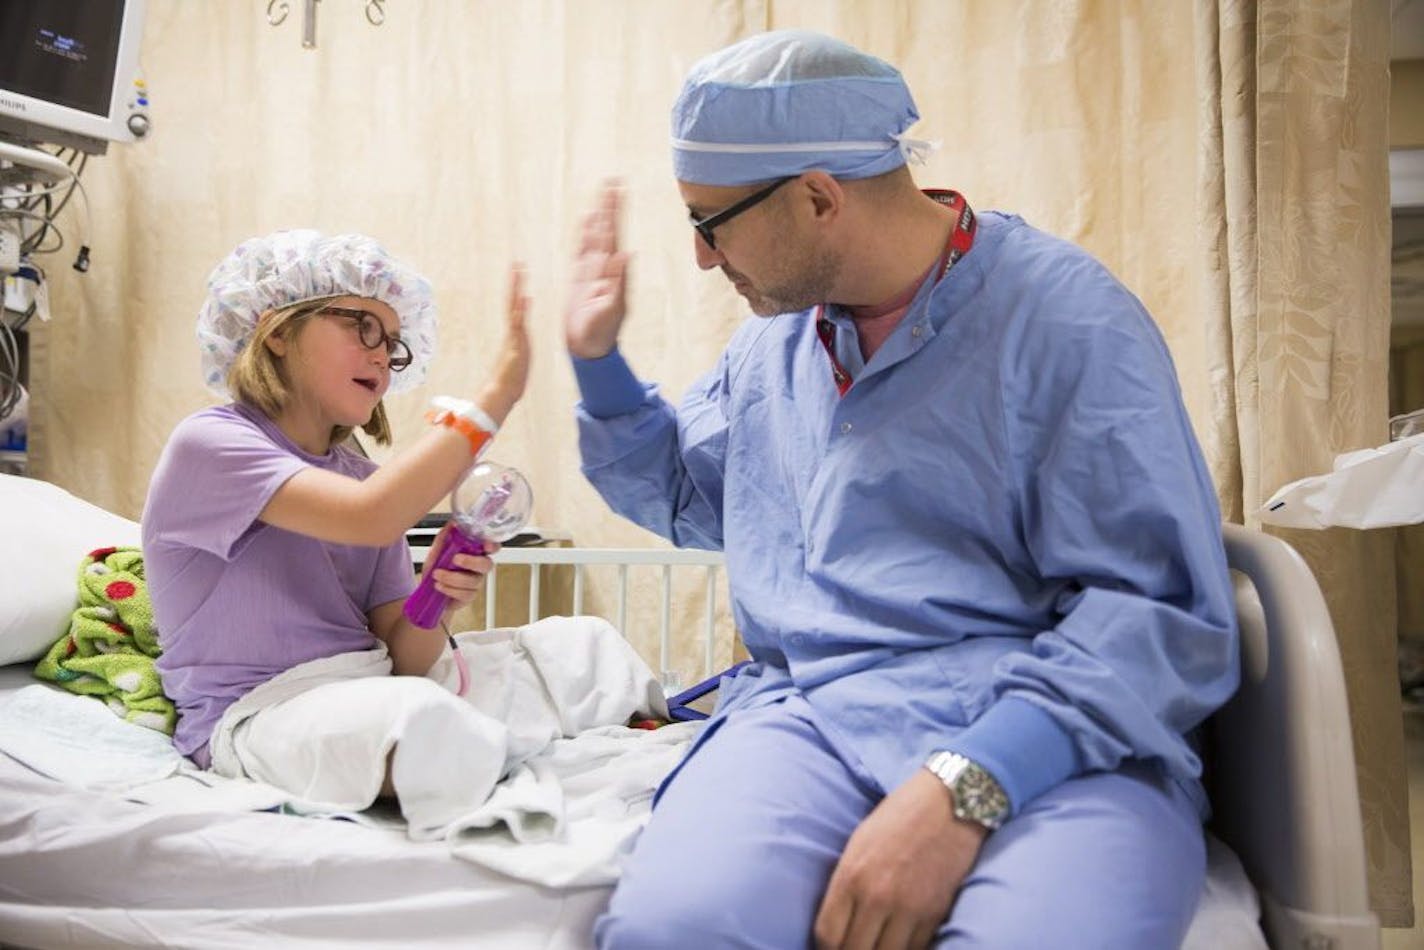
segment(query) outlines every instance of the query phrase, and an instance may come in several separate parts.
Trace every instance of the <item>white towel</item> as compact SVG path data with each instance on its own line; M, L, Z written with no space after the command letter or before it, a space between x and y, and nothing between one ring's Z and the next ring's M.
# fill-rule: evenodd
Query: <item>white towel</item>
M274 787L248 780L231 779L198 769L176 751L168 737L115 716L101 701L37 684L20 689L0 705L0 750L37 772L71 787L116 794L127 800L154 805L167 813L255 811L276 807L292 799L290 794Z
M40 684L23 687L0 706L0 750L34 770L69 785L92 790L124 790L169 777L190 764L176 750L167 736L117 717L103 703L93 698L62 692Z

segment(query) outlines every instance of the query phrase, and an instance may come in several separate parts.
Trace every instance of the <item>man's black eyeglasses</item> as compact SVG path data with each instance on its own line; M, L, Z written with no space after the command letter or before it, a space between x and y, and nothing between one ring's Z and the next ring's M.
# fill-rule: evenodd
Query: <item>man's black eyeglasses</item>
M368 311L352 308L327 306L320 309L319 313L349 320L355 324L361 344L367 348L373 350L384 347L388 356L388 366L392 372L399 372L405 369L411 364L413 357L407 344L400 339L389 335L376 315Z
M711 249L716 250L716 243L713 230L763 201L785 183L795 180L797 175L777 180L726 208L701 219L689 214L690 222Z

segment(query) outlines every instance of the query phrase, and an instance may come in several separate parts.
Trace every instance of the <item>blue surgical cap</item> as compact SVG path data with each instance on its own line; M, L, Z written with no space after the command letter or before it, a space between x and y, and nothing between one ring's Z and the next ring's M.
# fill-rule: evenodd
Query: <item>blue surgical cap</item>
M838 178L855 179L879 175L902 166L912 154L922 157L927 144L903 138L906 130L920 117L899 70L834 38L811 32L786 30L755 35L704 58L693 66L672 111L672 144L676 179L690 183L720 186L744 185L821 169Z

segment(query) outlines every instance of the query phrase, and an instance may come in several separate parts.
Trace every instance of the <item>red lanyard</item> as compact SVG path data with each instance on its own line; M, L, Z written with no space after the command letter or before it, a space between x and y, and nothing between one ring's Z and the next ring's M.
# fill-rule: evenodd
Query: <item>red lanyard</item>
M951 190L927 189L924 193L929 197L956 212L957 218L941 257L934 282L940 281L972 246L977 228L977 218L961 194ZM818 305L815 322L816 332L830 360L833 376L838 392L843 397L854 381L838 359L834 352L835 325L824 316L825 306Z

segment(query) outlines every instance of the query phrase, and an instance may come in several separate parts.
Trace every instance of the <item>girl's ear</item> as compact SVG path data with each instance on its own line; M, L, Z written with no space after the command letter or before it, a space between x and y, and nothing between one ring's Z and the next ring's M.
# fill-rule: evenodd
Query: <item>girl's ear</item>
M271 333L264 340L265 345L272 354L278 357L285 357L288 345L286 327L282 327ZM259 321L266 318L268 314L263 314Z

